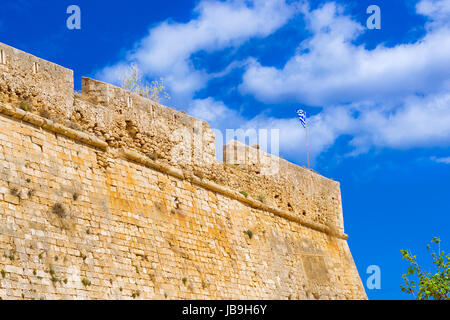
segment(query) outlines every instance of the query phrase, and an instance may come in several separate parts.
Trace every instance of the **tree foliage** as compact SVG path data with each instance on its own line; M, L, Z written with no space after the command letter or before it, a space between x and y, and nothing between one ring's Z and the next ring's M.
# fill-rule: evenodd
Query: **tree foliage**
M436 267L436 271L433 275L431 272L425 270L418 264L416 256L412 254L409 250L400 250L402 255L402 259L410 263L407 274L403 274L404 285L401 285L401 290L406 293L414 295L417 300L428 300L432 299L437 300L450 300L450 254L445 255L440 246L441 240L435 237L427 247L427 250L431 251L431 255L433 260L432 264ZM437 247L438 251L436 253L431 247ZM410 277L413 277L417 280L410 280Z
M122 88L138 94L154 101L159 102L161 98L170 99L170 97L166 90L163 78L160 78L160 80L154 80L149 84L143 80L142 74L136 64L131 64L129 70L124 76L122 82Z

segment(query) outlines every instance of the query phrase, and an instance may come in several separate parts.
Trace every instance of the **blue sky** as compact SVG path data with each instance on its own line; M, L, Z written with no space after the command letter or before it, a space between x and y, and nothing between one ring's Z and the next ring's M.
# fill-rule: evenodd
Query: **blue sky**
M400 290L401 275L407 268L400 255L399 249L411 248L426 265L428 258L425 246L435 235L442 238L444 248L450 248L449 213L450 150L450 0L292 1L277 0L193 1L60 1L3 0L0 15L0 41L74 70L76 89L80 89L82 75L117 83L124 68L132 62L137 63L148 80L163 77L172 99L163 103L208 121L213 129L256 128L280 130L280 155L300 165L306 163L304 135L294 112L301 105L308 113L312 167L321 174L341 182L345 227L350 237L348 241L362 280L366 284L368 265L378 265L381 269L381 290L365 290L371 299L408 299ZM72 4L79 5L82 15L81 30L68 30L66 8ZM370 30L366 27L367 7L374 4L381 8L381 30Z

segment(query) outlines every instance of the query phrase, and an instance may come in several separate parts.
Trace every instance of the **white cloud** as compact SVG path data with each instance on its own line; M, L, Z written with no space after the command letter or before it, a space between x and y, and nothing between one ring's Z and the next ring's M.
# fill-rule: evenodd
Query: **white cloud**
M222 1L208 1L204 0L199 2L194 11L197 17L186 23L177 23L166 21L151 29L148 35L138 43L135 50L129 53L128 60L136 62L147 76L163 76L175 101L183 103L192 98L193 94L204 86L211 76L202 70L196 70L190 59L192 54L201 51L211 52L225 48L238 46L249 39L255 37L266 37L285 24L295 11L291 5L286 4L285 0L260 0L246 1L242 0ZM99 73L100 77L108 81L117 82L126 61L111 67L106 68Z
M388 98L398 99L416 93L426 94L450 88L450 29L443 27L428 33L423 39L412 44L398 45L390 49L381 45L372 50L368 50L362 45L358 46L352 43L361 33L364 28L349 17L342 14L342 9L334 3L327 3L321 8L305 13L308 28L313 32L313 36L301 43L294 57L290 59L282 69L262 65L256 61L249 65L240 88L245 93L249 93L264 101L298 101L306 104L324 106L331 104L373 100L383 101Z
M372 102L347 105L330 106L319 113L308 118L309 147L312 160L335 144L336 140L343 135L351 137L350 146L354 149L346 156L354 156L367 152L373 148L385 148L402 149L436 147L445 147L450 145L450 91L425 97L412 96L406 99L401 105L394 109L391 105L381 106ZM280 151L283 156L303 164L306 158L305 133L294 113L292 118L283 119L271 117L261 114L249 120L244 119L235 111L226 107L223 103L207 99L202 101L203 117L200 111L193 114L209 121L213 128L220 128L223 133L225 128L262 129L280 129Z
M355 150L349 155L357 155L373 148L382 147L401 149L421 147L450 146L450 30L446 24L449 20L449 1L434 1L424 0L417 4L417 12L429 18L427 33L423 38L412 44L402 44L389 48L381 45L370 51L362 45L352 43L363 31L363 27L344 14L342 7L330 2L311 12L307 6L303 7L308 29L312 32L312 36L300 44L296 53L282 69L262 65L254 59L249 65L240 88L242 92L252 94L264 102L280 102L291 101L324 107L323 111L309 119L312 155L318 155L333 145L340 135L352 136L350 144ZM302 150L302 139L294 121L272 119L268 122L278 126L287 133L281 135L285 150Z
M122 62L115 65L106 67L101 70L97 72L96 77L97 78L109 83L120 84L122 83L123 79L124 76L128 73L130 69L130 65Z
M233 128L245 122L245 119L237 111L232 109L228 107L221 101L217 101L210 97L205 99L194 99L189 106L188 113L193 116L208 122L212 128L223 129L229 128Z
M402 105L393 110L390 106L383 108L376 104L369 103L330 107L310 118L310 146L312 150L312 155L316 156L333 145L339 136L346 135L352 137L349 145L355 149L347 155L355 156L368 151L372 148L384 148L401 149L439 147L445 147L450 145L450 92L423 97L414 96L407 98ZM288 151L302 148L302 141L297 138L289 142L296 125L295 121L292 128L287 127L285 122L278 125L286 130L286 134L280 145L289 146Z
M252 7L247 6L244 1L231 1L227 2L209 1L201 1L194 11L200 16L196 19L184 24L164 22L151 30L149 36L142 41L139 49L134 56L150 71L164 72L171 68L179 61L186 61L192 53L202 50L211 51L238 45L252 37L265 37L284 24L292 14L290 7L280 0L264 1L255 0Z
M450 1L446 0L422 0L416 4L416 9L417 13L421 14L428 17L432 22L428 25L431 27L441 26L443 24L450 24Z
M431 160L437 162L437 163L450 164L450 157L444 157L442 158L434 157L435 156L431 157Z
M377 109L374 109L364 112L358 120L360 132L355 132L357 135L351 143L356 147L360 147L370 145L403 149L417 147L433 147L450 145L450 92L440 94L423 97L411 97L406 99L405 103L394 111L384 113Z
M313 116L308 119L308 131L309 151L312 159L313 159L333 145L337 137L352 130L355 124L354 120L351 116L349 110L340 108L331 108L326 111ZM266 129L280 129L280 151L284 156L301 162L305 160L306 152L306 133L299 121L296 117L281 119L259 115L241 126L245 128Z

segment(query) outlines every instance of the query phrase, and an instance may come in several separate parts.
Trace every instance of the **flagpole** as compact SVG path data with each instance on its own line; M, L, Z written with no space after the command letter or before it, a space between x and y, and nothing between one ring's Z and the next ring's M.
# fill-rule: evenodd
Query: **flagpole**
M309 154L308 143L308 132L307 119L305 115L305 132L306 144L307 158L308 170L310 166Z

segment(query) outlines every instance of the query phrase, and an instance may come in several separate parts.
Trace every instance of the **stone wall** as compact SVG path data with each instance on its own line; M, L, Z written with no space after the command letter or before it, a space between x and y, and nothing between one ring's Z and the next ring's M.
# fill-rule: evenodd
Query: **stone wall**
M276 206L291 212L295 215L301 217L306 220L315 222L330 227L334 232L343 233L344 229L343 217L341 203L340 187L338 182L326 178L317 174L313 170L300 167L283 159L264 152L258 145L253 146L249 146L237 141L232 141L223 147L223 160L225 164L230 164L242 171L248 172L251 176L265 180L265 185L272 187L264 193L255 198L264 197L265 202L270 201Z
M39 79L35 74L32 63L36 58L1 44L0 48L6 52L0 84L0 229L0 297L4 299L323 299L366 299L365 294L344 235L339 183L280 159L280 174L265 174L260 163L245 164L221 163L214 158L214 136L207 123L111 85L83 77L82 92L74 95L71 71L40 60ZM272 155L260 155L276 160Z
M73 75L73 71L34 56L4 44L0 43L0 102L13 104L25 109L32 110L38 113L42 110L47 110L60 119L68 118L70 110L65 107L73 105L74 97L73 93L74 89Z

